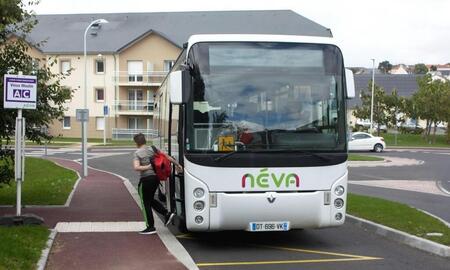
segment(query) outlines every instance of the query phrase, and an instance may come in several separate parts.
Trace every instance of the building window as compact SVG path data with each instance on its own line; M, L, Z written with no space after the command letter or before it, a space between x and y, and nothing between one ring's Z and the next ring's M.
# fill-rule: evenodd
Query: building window
M141 61L129 61L127 62L128 72L128 81L131 82L142 82L143 80L143 62Z
M70 60L61 60L60 65L60 70L62 74L68 74L71 68L71 65Z
M105 70L105 63L103 59L99 60L96 60L95 63L95 72L98 74L104 74Z
M63 119L63 129L70 129L71 127L71 118L67 116L66 115Z
M164 71L170 71L173 66L175 63L175 61L173 60L164 60Z
M95 98L96 102L104 102L105 96L104 89L102 88L96 88L95 91Z
M105 118L103 117L96 117L96 129L99 130L104 130L105 126Z

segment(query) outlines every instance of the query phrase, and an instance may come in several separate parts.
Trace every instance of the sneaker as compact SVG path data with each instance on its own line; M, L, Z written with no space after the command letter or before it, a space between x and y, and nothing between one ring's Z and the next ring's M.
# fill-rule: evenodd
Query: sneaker
M175 214L173 213L168 213L165 218L165 226L168 226L172 221L175 216Z
M147 228L144 230L139 232L139 234L148 235L152 234L156 234L156 232L155 228Z

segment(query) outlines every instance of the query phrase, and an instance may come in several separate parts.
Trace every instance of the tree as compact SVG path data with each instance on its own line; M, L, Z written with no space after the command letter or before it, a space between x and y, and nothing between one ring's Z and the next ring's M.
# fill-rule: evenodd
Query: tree
M426 65L422 63L417 63L419 64L415 64L414 69L414 73L417 74L426 74L428 71L428 69Z
M435 142L436 124L441 121L447 121L448 117L447 112L450 105L448 102L448 92L447 90L449 86L447 81L435 80L433 82L431 75L428 74L418 79L419 90L412 96L412 101L418 117L422 119L426 120L426 128L422 136L428 140L431 134L431 129L434 125L433 142Z
M430 68L431 71L437 71L437 67L434 65L433 64Z
M384 102L387 114L387 120L386 118L387 126L390 127L397 127L397 125L400 119L399 118L399 114L404 111L404 106L405 102L403 97L399 96L396 89L393 89L390 95L385 95L384 98Z
M380 135L380 125L387 125L389 121L387 114L387 110L385 102L385 90L381 87L375 84L374 87L374 95L373 118L373 124L376 124L377 128L377 134ZM372 81L369 81L368 86L366 90L361 91L361 96L362 106L356 106L353 115L360 119L370 119L371 109L371 97Z
M43 44L26 42L26 37L36 23L33 13L25 10L24 5L20 0L10 0L8 1L0 1L0 96L3 96L4 82L4 74L17 74L20 70L24 74L32 74L37 76L37 106L36 110L24 110L23 115L26 119L26 130L25 134L28 139L39 143L43 138L47 140L51 138L42 132L40 127L49 125L54 120L62 117L65 110L64 103L71 98L72 92L71 90L61 85L61 80L66 77L62 74L53 74L49 68L57 63L51 59L46 63L41 62L41 59L33 58L27 53L31 46L39 47ZM0 148L0 188L2 184L8 184L13 177L13 151L2 146L3 140L9 141L14 136L15 126L15 119L17 115L17 110L3 109L3 98L0 102ZM36 4L38 1L32 1L28 4ZM13 34L16 38L11 38Z
M385 61L379 63L378 69L383 73L386 74L390 72L390 71L393 67L393 66L389 61L385 60Z

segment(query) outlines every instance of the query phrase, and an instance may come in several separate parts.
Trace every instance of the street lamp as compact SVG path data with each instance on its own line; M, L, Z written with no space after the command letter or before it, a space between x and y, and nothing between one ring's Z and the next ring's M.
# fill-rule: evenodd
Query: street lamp
M374 95L375 73L375 59L371 59L373 63L372 70L372 84L371 101L371 107L370 124L370 132L372 135L373 131L373 113L374 99Z
M85 30L84 35L84 63L85 67L84 82L84 109L87 110L87 54L86 37L89 30L92 26L97 25L104 24L108 23L108 21L104 19L98 19L93 21L89 24ZM87 152L87 121L82 121L82 158L83 176L86 177L88 176Z

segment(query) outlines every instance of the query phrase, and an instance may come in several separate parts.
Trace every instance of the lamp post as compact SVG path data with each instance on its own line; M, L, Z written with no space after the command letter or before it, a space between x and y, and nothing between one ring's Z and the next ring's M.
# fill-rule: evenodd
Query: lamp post
M104 19L98 19L93 21L89 24L85 30L84 35L84 70L84 104L83 108L87 111L87 54L86 37L89 30L93 25L98 25L108 23L108 21ZM87 152L87 121L82 121L82 158L83 176L86 177L88 176Z
M374 87L375 81L374 83L375 77L375 59L371 59L373 63L372 70L372 83L371 100L371 106L370 123L370 132L372 135L373 131L373 116L374 98Z

